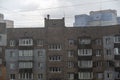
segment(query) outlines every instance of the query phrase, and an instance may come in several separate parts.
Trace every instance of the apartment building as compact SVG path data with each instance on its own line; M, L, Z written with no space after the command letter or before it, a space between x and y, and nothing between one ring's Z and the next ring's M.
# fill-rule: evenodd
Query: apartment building
M0 43L2 53L0 57L3 63L0 66L1 69L4 66L5 71L1 71L2 73L0 76L3 75L4 80L119 80L120 78L120 49L120 25L115 25L99 27L66 27L64 22L64 18L60 19L50 19L49 16L45 19L45 27L43 28L6 28L6 27L4 23L0 23L0 34L1 38Z
M5 47L8 45L6 45L7 39L6 28L6 24L4 23L0 23L0 80L6 80L6 73L5 60L5 55L4 57L5 52L3 51L5 51Z

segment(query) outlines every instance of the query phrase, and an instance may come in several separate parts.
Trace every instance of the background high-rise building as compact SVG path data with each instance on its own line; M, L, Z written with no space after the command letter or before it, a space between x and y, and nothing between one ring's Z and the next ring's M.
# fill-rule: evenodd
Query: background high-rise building
M6 23L6 28L13 28L14 26L14 21L10 20L6 20L4 19L4 15L2 14L0 14L0 23Z
M75 21L73 25L76 27L80 27L91 26L102 26L115 25L119 24L119 18L117 16L117 11L115 10L102 10L98 11L92 11L91 10L90 15L85 15L85 13L83 17L83 15L76 15L75 17Z

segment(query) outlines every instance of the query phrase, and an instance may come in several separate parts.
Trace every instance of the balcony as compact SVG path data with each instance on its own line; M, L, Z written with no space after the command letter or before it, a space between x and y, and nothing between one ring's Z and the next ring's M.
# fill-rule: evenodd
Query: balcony
M19 69L32 69L33 67L33 63L31 62L19 62Z
M79 49L78 52L78 56L92 56L92 49Z
M81 68L92 68L93 66L93 62L91 61L78 61L78 67Z
M19 46L33 46L33 39L19 39Z

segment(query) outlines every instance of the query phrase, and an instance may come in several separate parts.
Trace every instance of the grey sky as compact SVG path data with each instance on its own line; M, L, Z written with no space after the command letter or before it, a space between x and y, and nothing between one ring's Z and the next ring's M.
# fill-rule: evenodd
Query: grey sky
M48 14L52 15L51 16L51 18L60 18L65 17L66 25L67 26L72 26L72 25L74 21L74 15L83 14L89 14L90 11L94 11L102 9L113 9L117 10L118 14L119 17L120 15L120 8L119 3L120 5L120 0L0 0L0 13L3 13L6 19L14 20L15 24L15 27L43 27L44 25L44 17Z

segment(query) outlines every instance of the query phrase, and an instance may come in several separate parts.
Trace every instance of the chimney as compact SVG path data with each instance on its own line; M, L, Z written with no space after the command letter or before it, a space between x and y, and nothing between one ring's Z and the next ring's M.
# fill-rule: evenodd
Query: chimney
M50 19L50 15L48 13L47 17L48 21Z

